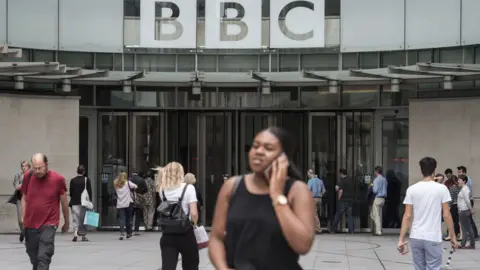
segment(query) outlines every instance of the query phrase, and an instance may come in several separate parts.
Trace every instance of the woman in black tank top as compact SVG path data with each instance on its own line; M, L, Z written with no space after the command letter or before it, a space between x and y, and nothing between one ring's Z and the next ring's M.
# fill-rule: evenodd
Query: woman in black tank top
M249 153L249 165L253 173L243 176L234 177L230 180L225 182L218 196L209 247L209 255L216 269L221 270L233 269L240 270L291 270L302 269L298 263L299 255L308 253L312 245L315 234L314 225L314 205L311 194L307 186L303 181L299 181L302 177L288 159L293 153L294 149L291 145L292 141L287 132L281 128L271 127L257 134Z

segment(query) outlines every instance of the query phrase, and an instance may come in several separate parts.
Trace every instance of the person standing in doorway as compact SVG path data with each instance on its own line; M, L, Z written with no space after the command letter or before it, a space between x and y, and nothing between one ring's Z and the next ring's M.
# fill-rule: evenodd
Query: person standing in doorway
M375 169L376 177L373 182L373 191L375 198L371 210L371 217L373 221L374 227L373 235L380 236L382 235L383 213L383 208L387 194L388 183L386 179L383 175L383 171L382 167L378 166Z
M414 266L414 270L436 269L440 269L442 262L442 255L443 251L442 246L441 218L443 213L444 221L447 223L452 247L456 248L458 244L455 237L452 218L450 213L449 204L451 200L450 193L446 186L438 184L434 180L434 175L437 165L436 159L429 157L424 157L419 163L423 179L407 189L406 196L404 201L405 209L397 249L403 255L407 254L408 250L405 238L410 228L410 242Z
M155 211L157 203L157 197L156 193L157 189L155 181L152 176L152 172L148 172L146 177L145 180L147 187L147 191L144 195L145 200L145 204L143 214L145 226L146 231L150 231L153 230L153 227Z
M322 233L321 225L320 220L320 219L322 208L322 198L325 192L326 192L324 184L322 180L320 179L315 175L314 174L312 169L310 169L307 173L308 179L309 177L308 184L309 189L312 193L312 196L315 202L316 209L314 214L316 226L315 229L317 234Z
M79 165L77 168L77 176L72 179L71 178L69 191L70 195L70 204L72 211L73 227L74 233L73 242L77 242L79 235L83 235L81 241L88 241L87 236L86 238L87 230L83 224L85 215L87 209L82 206L81 197L86 188L90 201L92 198L92 189L90 180L85 174L86 170L84 165Z
M354 233L353 213L354 190L353 182L347 175L346 169L340 169L339 171L340 177L340 181L338 186L337 199L338 199L337 210L334 220L329 229L330 233L335 233L339 223L344 214L347 213L348 231L351 235Z
M470 190L470 198L472 207L474 206L473 193L473 188L472 190L473 184L472 180L467 174L467 168L464 166L458 166L457 169L457 173L459 176L462 175L466 175L468 181L466 184ZM476 225L473 218L473 215L470 215L470 221L471 221L474 234L475 238L477 239L479 238L477 226Z
M61 229L62 233L67 232L69 227L69 211L65 178L58 173L49 169L46 155L39 153L32 156L32 163L33 171L31 178L25 173L21 189L23 194L22 199L22 214L24 222L25 231L26 251L29 257L34 270L48 270L55 250L55 234L60 221L60 204L64 218L64 224Z
M21 172L17 173L14 177L13 185L16 191L16 194L19 194L20 197L17 197L16 204L17 215L17 219L20 231L19 241L22 242L24 241L24 228L22 218L22 213L21 196L21 192L19 192L21 189L22 184L25 173L30 170L31 166L30 165L27 161L21 161Z

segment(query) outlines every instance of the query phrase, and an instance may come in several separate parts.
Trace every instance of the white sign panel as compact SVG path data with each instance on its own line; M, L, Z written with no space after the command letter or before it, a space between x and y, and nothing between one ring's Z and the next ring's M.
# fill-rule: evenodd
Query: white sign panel
M261 48L262 33L261 29L262 17L262 0L206 0L205 9L206 7L205 24L205 48L227 49L236 48L240 49L247 48Z
M275 0L270 2L270 48L297 48L320 47L324 47L325 0Z
M195 7L195 1L189 0L142 0L140 10L140 47L169 48L196 48L196 30L197 26L196 17L197 10Z

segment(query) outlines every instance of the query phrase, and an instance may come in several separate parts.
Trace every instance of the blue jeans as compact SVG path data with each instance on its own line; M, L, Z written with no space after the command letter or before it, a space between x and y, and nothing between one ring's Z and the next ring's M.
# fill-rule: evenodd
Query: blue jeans
M345 201L342 200L338 201L337 209L333 223L331 225L331 230L334 231L336 230L341 219L345 213L345 211L347 215L348 229L349 233L354 233L354 226L352 209L353 203L349 201Z
M133 208L133 204L130 204L128 207L124 208L118 208L120 220L120 230L121 234L124 234L125 230L125 226L126 227L127 235L131 235L132 234L132 230Z

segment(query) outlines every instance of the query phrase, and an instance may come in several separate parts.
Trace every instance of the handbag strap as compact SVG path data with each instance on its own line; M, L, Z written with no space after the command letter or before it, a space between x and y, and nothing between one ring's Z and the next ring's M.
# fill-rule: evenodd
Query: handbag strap
M85 181L84 192L87 188L87 177L85 177Z

